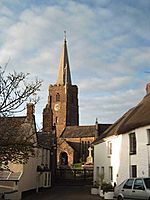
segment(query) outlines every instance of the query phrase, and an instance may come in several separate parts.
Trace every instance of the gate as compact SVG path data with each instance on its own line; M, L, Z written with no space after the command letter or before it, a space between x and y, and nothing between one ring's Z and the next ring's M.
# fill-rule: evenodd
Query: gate
M69 169L63 168L61 169L57 169L56 172L56 184L63 185L65 184L70 185L92 185L93 177L93 169Z

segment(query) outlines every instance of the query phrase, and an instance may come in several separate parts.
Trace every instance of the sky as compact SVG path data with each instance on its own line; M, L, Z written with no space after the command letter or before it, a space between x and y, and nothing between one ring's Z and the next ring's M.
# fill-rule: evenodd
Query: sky
M47 103L48 95L48 87L50 83L55 85L60 58L63 43L64 31L67 31L67 41L72 80L73 84L78 85L79 91L79 117L80 125L94 125L97 117L99 123L113 123L124 113L129 109L134 106L144 97L146 85L150 80L150 70L150 0L12 0L0 0L0 65L3 66L9 61L7 68L7 72L29 72L30 76L29 81L37 77L43 81L40 93L40 100L35 109L36 118L39 129L42 124L42 113L43 109Z

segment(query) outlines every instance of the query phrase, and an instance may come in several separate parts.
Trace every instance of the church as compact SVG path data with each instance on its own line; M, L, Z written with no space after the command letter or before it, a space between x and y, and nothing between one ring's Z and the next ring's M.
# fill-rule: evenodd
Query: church
M76 163L85 163L88 155L88 149L91 145L94 140L109 127L109 124L98 124L98 122L94 125L83 126L79 126L79 116L78 93L78 86L73 84L72 85L71 73L71 69L69 63L66 35L64 38L62 50L56 83L53 85L49 85L49 90L48 101L45 108L43 110L43 133L47 133L56 128L56 159L57 167L70 167Z

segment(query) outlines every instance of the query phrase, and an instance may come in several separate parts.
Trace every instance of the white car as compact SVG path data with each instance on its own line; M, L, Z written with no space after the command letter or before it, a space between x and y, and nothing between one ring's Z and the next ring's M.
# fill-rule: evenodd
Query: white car
M130 178L124 181L119 185L115 187L114 194L114 198L117 198L117 200L128 199L141 199L150 200L150 178L145 178L141 177L143 178Z

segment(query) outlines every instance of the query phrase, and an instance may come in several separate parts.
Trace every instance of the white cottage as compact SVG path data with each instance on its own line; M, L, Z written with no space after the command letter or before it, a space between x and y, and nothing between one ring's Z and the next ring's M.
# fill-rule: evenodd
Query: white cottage
M98 180L100 174L104 174L104 179L105 181L118 184L128 177L141 177L146 176L144 177L150 176L150 84L148 84L146 90L147 90L147 94L140 103L136 106L132 108L127 112L111 126L94 142L94 181Z

